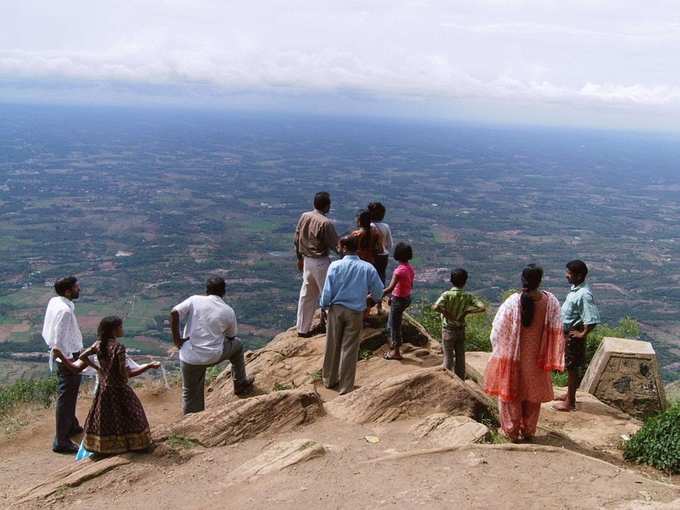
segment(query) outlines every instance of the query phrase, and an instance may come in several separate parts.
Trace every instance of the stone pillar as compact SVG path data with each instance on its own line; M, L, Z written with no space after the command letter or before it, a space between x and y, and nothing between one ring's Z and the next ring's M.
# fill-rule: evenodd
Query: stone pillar
M636 417L645 417L666 407L665 394L654 349L649 342L609 337L605 337L594 356L583 379L580 389L590 393L602 401Z

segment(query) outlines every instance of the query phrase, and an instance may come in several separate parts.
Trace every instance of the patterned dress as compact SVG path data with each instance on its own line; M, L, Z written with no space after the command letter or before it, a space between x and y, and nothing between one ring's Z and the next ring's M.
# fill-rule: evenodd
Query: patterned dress
M99 383L92 406L88 414L85 425L84 447L89 451L100 454L116 454L134 450L145 450L151 445L149 425L141 403L131 387L127 384L128 378L125 347L112 338L104 349L98 348L97 356L99 367Z

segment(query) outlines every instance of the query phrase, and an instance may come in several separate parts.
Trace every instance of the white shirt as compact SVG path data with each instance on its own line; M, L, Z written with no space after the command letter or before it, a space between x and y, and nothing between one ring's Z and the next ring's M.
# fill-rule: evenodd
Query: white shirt
M81 373L81 375L92 376L98 376L97 368L94 367L99 367L98 360L96 355L92 355L88 357L89 363L95 366L87 366ZM131 370L135 370L141 368L141 366L133 360L133 359L126 355L126 367Z
M383 251L382 255L389 255L391 251L393 243L392 235L391 230L388 224L383 222L376 222L371 224L376 227L380 232L382 236L383 246Z
M184 323L183 338L189 338L182 346L180 350L180 360L186 363L200 365L209 365L217 362L222 355L225 337L234 337L237 333L237 323L234 310L229 306L218 296L194 295L174 307L173 311L178 312L180 321Z
M83 349L83 338L75 315L73 302L66 298L61 296L57 296L50 299L46 310L42 335L50 349L59 349L64 355L69 356Z

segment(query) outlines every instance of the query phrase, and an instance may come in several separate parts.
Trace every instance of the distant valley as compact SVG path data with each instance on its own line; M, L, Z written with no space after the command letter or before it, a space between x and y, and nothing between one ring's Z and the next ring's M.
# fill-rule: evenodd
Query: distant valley
M653 340L669 380L680 378L680 151L678 141L661 135L519 127L494 127L333 118L170 111L0 106L0 370L7 378L44 372L45 345L40 336L43 314L55 277L77 274L83 288L77 311L88 344L101 317L113 313L126 316L126 345L138 354L164 355L170 346L167 319L170 308L188 295L202 292L206 276L220 272L228 281L227 301L237 310L241 336L253 347L264 345L275 333L293 324L299 283L292 248L292 234L299 213L310 208L314 191L330 191L339 233L351 229L357 211L371 200L383 201L396 239L413 242L418 279L416 300L428 301L447 286L448 269L463 265L471 273L470 288L496 303L504 291L515 287L523 264L536 261L546 268L546 286L562 298L567 290L563 268L566 261L579 256L591 264L593 289L606 321L615 322L628 314L642 322L644 336Z

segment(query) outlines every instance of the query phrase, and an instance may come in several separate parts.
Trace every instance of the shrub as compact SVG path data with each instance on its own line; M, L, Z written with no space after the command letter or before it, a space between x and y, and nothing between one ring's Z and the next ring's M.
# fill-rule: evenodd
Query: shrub
M568 384L568 374L565 370L565 372L552 371L552 382L554 386L562 387L566 387Z
M492 352L490 337L492 323L488 311L485 313L468 315L466 318L466 351L477 351ZM431 308L431 304L422 300L416 307L416 318L427 331L431 335L437 339L441 339L441 330L442 326L441 315ZM488 309L490 304L486 303Z
M588 336L586 350L586 367L588 366L604 337L639 338L640 334L639 322L630 317L624 317L614 326L607 324L598 325ZM468 315L466 319L466 351L478 351L491 352L492 348L490 340L490 336L492 325L492 316L489 311L491 307L487 301L487 313ZM423 325L430 335L438 339L441 338L441 318L440 314L431 309L431 304L423 300L414 307L416 319ZM566 385L566 376L554 376L555 385ZM511 290L502 293L502 299L504 300L517 291Z
M57 388L58 382L56 376L49 376L51 377L36 379L22 379L18 380L12 384L0 387L0 416L6 415L14 409L16 405L23 403L36 403L46 407L50 406L57 393Z
M624 450L624 457L628 460L648 464L668 473L675 474L680 473L680 403L675 403L665 411L647 419L641 429L627 443Z
M213 383L223 370L221 366L215 365L210 367L206 370L205 379L205 385L207 386Z
M599 325L588 335L586 349L586 366L589 365L595 353L599 347L604 337L639 338L640 334L640 330L639 323L633 318L626 316L615 326L604 324Z

